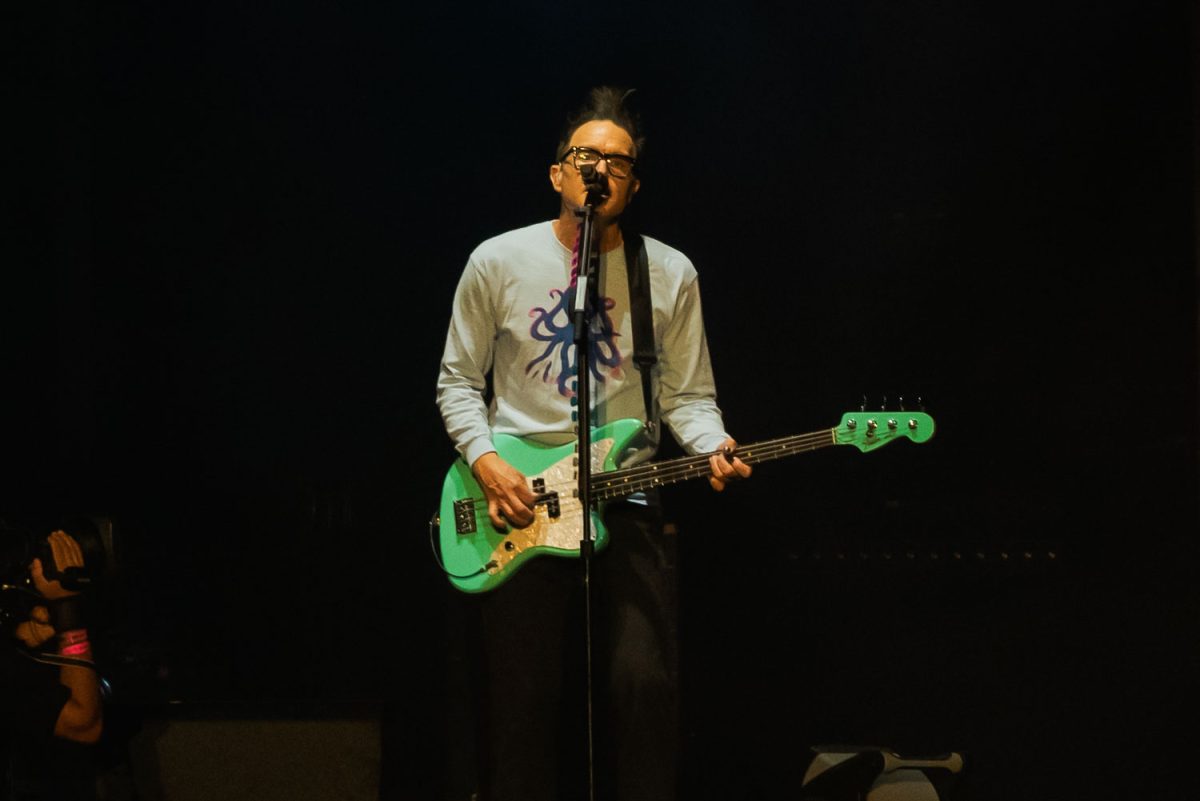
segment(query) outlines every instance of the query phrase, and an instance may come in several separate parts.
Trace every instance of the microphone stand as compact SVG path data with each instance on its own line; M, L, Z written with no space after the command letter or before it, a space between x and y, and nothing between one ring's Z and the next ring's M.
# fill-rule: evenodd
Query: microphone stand
M592 285L599 280L596 275L598 263L593 243L595 207L603 202L608 178L597 173L594 167L579 170L587 190L584 206L575 213L580 219L576 288L572 318L576 352L577 468L578 487L577 494L581 508L582 535L580 547L585 614L585 639L588 798L594 801L595 789L592 637L591 566L595 543L591 517L592 506L590 480L592 464L591 453L591 431L590 322L586 313Z

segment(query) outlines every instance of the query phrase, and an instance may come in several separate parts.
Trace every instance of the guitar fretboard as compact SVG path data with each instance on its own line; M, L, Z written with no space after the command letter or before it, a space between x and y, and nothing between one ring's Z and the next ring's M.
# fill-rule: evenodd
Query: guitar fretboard
M670 484L711 475L709 461L713 453L650 463L594 475L592 479L592 496L595 501L611 500ZM764 462L837 444L835 428L764 441L737 448L734 455L748 465Z

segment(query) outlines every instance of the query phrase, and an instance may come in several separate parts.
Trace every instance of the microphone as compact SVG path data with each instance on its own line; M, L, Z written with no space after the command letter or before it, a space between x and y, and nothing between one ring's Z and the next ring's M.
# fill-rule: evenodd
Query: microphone
M594 165L582 165L578 168L587 192L586 202L590 205L597 205L607 199L610 194L607 178L599 173Z

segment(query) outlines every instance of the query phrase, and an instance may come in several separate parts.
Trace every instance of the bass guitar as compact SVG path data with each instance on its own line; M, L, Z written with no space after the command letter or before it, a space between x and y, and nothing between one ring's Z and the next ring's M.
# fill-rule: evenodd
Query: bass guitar
M493 440L498 455L526 476L536 497L535 519L528 527L501 532L490 523L485 496L464 460L455 460L444 480L439 511L430 523L437 533L436 551L450 583L463 592L478 593L492 590L510 578L527 560L540 555L578 557L582 535L582 505L578 499L575 443L551 446L499 433ZM610 423L593 431L591 493L598 506L592 510L592 529L597 551L605 546L608 536L600 515L604 503L665 485L710 475L709 453L618 469L615 456L624 452L643 426L641 420L627 419ZM901 411L847 412L837 427L740 446L734 454L748 465L837 445L850 445L866 453L903 437L921 444L934 436L934 420L924 412Z

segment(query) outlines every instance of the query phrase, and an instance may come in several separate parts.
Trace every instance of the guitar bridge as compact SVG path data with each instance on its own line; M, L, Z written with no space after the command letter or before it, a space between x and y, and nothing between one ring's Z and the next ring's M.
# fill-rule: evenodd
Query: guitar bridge
M466 535L476 533L477 529L476 517L474 511L474 504L473 499L457 499L453 503L455 530L458 535Z

